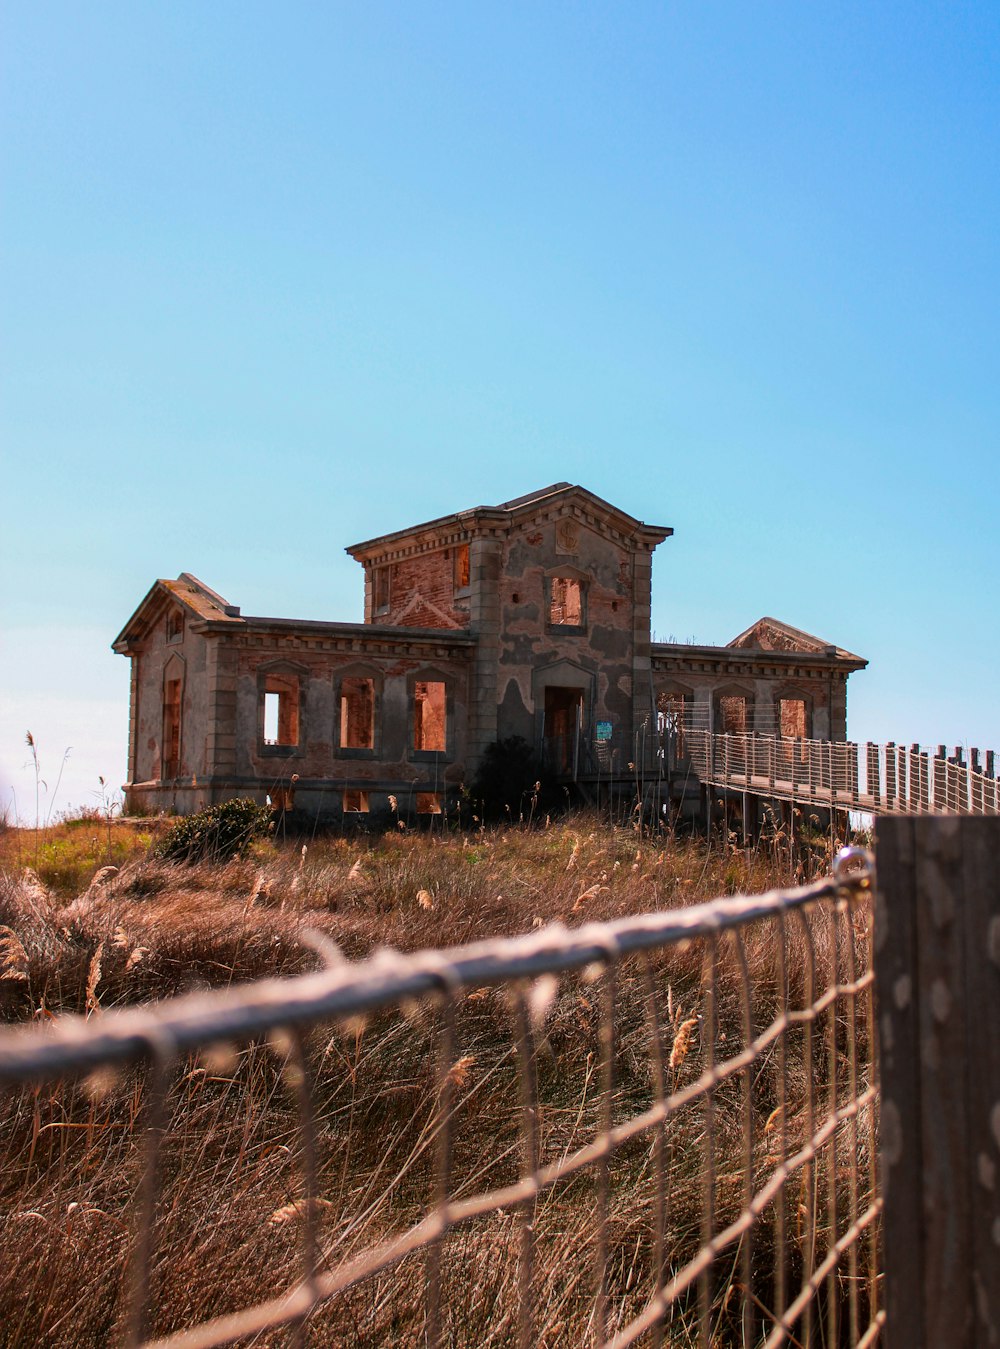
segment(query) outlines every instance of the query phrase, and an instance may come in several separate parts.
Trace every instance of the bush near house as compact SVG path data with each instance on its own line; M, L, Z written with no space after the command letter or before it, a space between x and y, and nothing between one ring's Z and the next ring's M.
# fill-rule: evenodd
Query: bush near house
M252 843L269 832L270 817L267 809L248 798L237 798L210 807L179 820L155 850L155 855L160 859L173 862L226 861L244 856Z

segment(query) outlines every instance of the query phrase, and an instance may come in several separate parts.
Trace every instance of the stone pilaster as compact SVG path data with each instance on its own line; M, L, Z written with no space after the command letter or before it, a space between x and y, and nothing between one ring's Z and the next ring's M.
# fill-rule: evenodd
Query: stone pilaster
M500 581L503 541L490 537L477 537L470 540L470 628L478 640L471 672L468 748L468 764L470 773L474 772L485 747L497 739L498 717L498 681L500 622Z
M651 680L651 575L652 557L650 549L639 547L632 556L633 605L632 652L632 735L640 734L644 725L648 725L647 740L653 731ZM630 747L628 754L630 759L633 753Z
M236 649L224 638L214 637L207 641L206 668L208 703L208 723L206 729L205 770L209 778L234 776L236 768L236 729L237 673Z

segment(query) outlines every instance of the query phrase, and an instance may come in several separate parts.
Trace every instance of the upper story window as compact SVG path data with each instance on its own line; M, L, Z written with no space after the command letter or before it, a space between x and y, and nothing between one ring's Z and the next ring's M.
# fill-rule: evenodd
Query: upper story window
M583 584L580 580L566 576L552 576L550 580L548 618L549 624L555 626L581 627L585 625L584 610L585 594Z
M169 611L166 618L165 630L166 642L171 643L182 640L184 628L184 616L181 610L174 608Z
M461 544L454 549L453 562L453 574L454 588L456 592L469 589L470 583L470 557L468 544Z
M372 597L374 613L378 614L387 612L390 605L390 567L386 565L373 568L373 593Z

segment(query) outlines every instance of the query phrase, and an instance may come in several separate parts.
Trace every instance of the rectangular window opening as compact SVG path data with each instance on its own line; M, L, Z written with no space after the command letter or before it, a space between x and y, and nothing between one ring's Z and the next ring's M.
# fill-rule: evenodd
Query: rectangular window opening
M388 566L379 566L374 569L373 578L373 608L376 613L386 612L389 608L390 602L390 570Z
M657 702L657 720L660 733L674 737L674 746L677 757L684 757L686 753L684 733L687 725L687 700L685 694L677 692L673 693L660 693Z
M443 682L421 681L414 685L414 750L421 751L445 752L447 743L446 730L447 715L446 706L446 687Z
M470 567L469 544L464 544L456 547L454 551L454 587L457 591L468 589L470 584Z
M549 621L551 625L583 626L583 592L581 583L576 579L564 577L553 577L551 584L551 591L549 611Z
M442 814L442 801L440 793L426 792L416 792L416 814L437 815Z
M184 616L181 611L174 609L167 615L166 624L166 641L173 642L178 640L183 636L184 622Z
M780 699L779 706L780 734L784 737L805 738L807 733L806 718L806 708L804 700L798 699Z
M290 748L299 745L299 684L295 676L270 675L265 678L263 694L263 738L265 746Z
M346 677L341 681L340 704L340 746L346 749L374 749L375 697L374 681L370 678L358 677Z
M167 680L165 687L164 697L163 766L163 777L169 779L179 776L180 770L181 695L181 680Z
M733 695L722 696L719 702L720 720L721 724L719 728L720 733L735 734L743 734L747 732L749 719L748 712L748 700L745 696Z
M361 789L343 789L342 808L345 813L369 813L369 791Z

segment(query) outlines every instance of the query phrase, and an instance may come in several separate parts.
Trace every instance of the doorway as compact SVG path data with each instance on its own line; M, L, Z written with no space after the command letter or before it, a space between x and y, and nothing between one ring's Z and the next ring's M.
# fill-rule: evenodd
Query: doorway
M584 689L580 688L550 687L545 688L543 736L543 758L546 769L561 776L572 774L575 778L579 759L579 746L583 720Z

